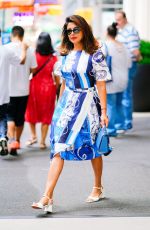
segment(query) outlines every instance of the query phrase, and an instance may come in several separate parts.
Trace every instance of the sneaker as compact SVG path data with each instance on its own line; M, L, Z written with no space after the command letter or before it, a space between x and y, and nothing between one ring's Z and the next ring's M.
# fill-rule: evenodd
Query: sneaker
M10 155L14 156L18 156L17 150L15 149L11 149L9 153Z
M9 147L12 151L12 149L15 150L20 149L20 143L17 141L12 141L9 145Z
M17 141L12 141L9 145L9 154L13 156L18 156L17 149L20 149L20 143Z
M130 123L126 125L125 128L127 130L129 130L133 128L133 125Z
M1 138L0 141L0 154L1 156L5 156L8 155L8 151L7 142L6 138Z
M122 135L125 134L126 130L122 130L124 129L120 130L122 129L116 131L118 135Z
M113 133L108 133L109 137L117 137L118 134L115 132Z

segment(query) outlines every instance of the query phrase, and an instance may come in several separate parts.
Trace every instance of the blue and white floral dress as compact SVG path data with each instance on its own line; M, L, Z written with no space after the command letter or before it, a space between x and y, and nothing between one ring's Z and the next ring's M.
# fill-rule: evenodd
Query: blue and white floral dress
M95 53L91 55L83 51L71 51L67 56L63 56L60 63L57 66L55 70L55 75L58 75L65 79L66 85L64 92L57 105L54 113L51 125L50 139L51 149L50 157L53 158L55 154L59 153L62 159L69 160L90 160L94 158L99 157L101 154L96 151L95 141L98 130L100 126L100 122L101 110L100 103L97 92L95 86L96 81L103 81L110 80L111 76L110 74L103 55L100 49Z

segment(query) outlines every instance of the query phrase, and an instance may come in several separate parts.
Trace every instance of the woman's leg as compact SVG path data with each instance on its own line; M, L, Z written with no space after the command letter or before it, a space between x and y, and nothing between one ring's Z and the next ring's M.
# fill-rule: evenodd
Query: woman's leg
M41 124L41 140L40 143L42 148L42 144L44 146L45 145L45 141L47 134L49 126L50 125L45 124Z
M29 139L26 143L27 146L31 146L33 144L37 142L36 129L36 124L32 123L29 123L30 128L31 132L31 138L29 138Z
M36 139L37 138L36 133L36 125L33 123L29 123L29 127L30 125L32 139Z
M48 201L47 196L48 196L51 200L53 196L53 192L56 185L58 179L60 175L64 165L64 160L62 159L61 158L59 154L57 154L52 160L50 166L47 179L46 185L44 193L45 197L42 197L40 201L43 205L47 204Z
M101 188L102 185L101 180L102 176L102 172L103 164L102 157L97 157L99 158L92 159L91 161L93 169L94 175L94 183L93 187L96 187ZM90 196L95 197L99 196L101 192L101 190L99 189L93 188L92 192L91 192Z

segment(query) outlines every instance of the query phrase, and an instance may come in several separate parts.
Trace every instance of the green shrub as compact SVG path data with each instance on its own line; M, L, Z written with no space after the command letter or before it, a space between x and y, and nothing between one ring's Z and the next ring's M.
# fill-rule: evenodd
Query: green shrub
M141 54L143 58L142 59L139 63L146 64L150 64L150 42L148 41L141 40L140 48Z

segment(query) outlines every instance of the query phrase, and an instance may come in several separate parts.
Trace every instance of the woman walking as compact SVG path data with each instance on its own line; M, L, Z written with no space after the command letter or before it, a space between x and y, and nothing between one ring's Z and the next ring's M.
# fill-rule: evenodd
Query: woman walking
M30 93L27 106L25 117L26 121L29 122L30 127L31 131L31 139L28 140L26 144L29 146L37 142L36 125L37 123L41 123L41 135L40 146L41 150L46 148L45 140L47 135L49 125L51 122L54 110L56 97L56 84L59 80L54 79L52 74L54 65L57 60L57 58L54 54L54 50L51 43L51 38L49 34L45 32L42 32L39 36L37 41L36 50L36 56L38 67L36 72L30 82Z
M106 64L102 53L98 46L98 42L96 41L88 24L82 16L75 15L66 18L62 33L62 41L60 51L61 51L62 59L60 63L55 71L55 75L62 77L62 84L60 92L60 98L54 113L51 128L50 140L51 146L51 152L50 156L51 160L47 181L43 197L36 203L32 203L32 208L39 209L43 209L50 212L52 211L53 196L53 192L64 165L64 160L74 160L78 161L87 160L91 160L94 173L94 184L91 193L86 201L89 202L94 202L99 200L104 197L101 181L102 169L102 157L96 150L95 141L100 125L108 125L108 119L106 113L106 88L105 81L111 77Z
M109 119L108 132L109 136L115 137L116 136L123 130L123 126L125 118L124 116L123 109L123 91L127 88L128 80L128 68L129 68L131 64L131 60L128 54L126 47L121 43L117 41L116 42L117 31L118 33L117 27L117 23L112 23L107 29L107 41L106 41L104 54L109 55L111 58L111 69L112 81L108 82L107 82L106 86L107 92L107 112Z

